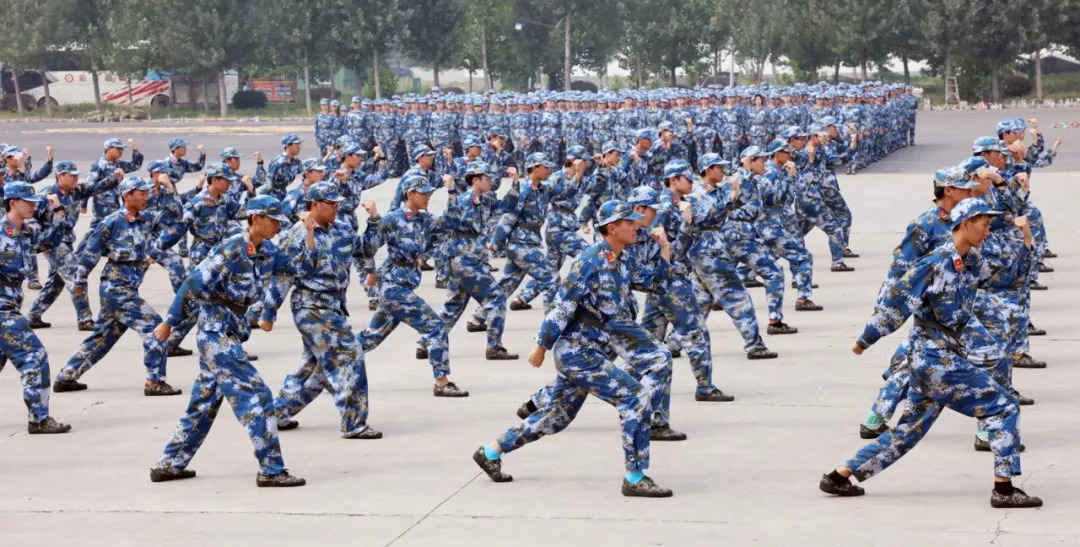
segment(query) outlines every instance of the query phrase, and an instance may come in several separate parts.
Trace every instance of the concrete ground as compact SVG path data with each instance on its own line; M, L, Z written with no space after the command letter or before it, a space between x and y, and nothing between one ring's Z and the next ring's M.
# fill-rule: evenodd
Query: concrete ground
M676 494L668 500L626 499L619 494L623 464L614 410L591 399L570 429L510 455L504 461L515 482L494 485L472 463L470 453L514 424L517 405L555 375L551 359L539 370L524 362L485 362L483 338L458 325L451 334L452 378L473 396L458 400L432 398L429 366L412 358L416 334L405 326L366 358L371 390L371 424L386 434L382 441L341 440L336 410L325 395L298 417L302 428L281 434L289 470L310 482L304 489L256 489L251 444L226 408L192 465L199 477L178 483L150 484L148 474L187 403L198 357L170 359L169 380L186 394L165 399L143 397L140 339L130 332L84 380L90 390L52 396L52 414L75 428L68 436L27 436L17 373L9 365L0 378L0 545L321 545L335 543L358 545L718 545L1043 545L1080 543L1075 517L1080 510L1080 476L1067 463L1080 456L1074 395L1080 373L1070 362L1080 350L1080 289L1075 282L1080 260L1075 211L1080 210L1080 131L1050 129L1051 123L1080 120L1080 109L1033 111L919 113L918 147L904 149L855 177L841 176L841 184L855 216L851 247L863 256L850 261L855 273L830 273L825 236L815 231L807 240L817 259L815 300L826 308L820 313L795 313L789 290L786 320L801 330L798 335L765 339L781 358L769 361L746 361L733 325L722 312L710 318L716 383L738 398L733 404L695 403L687 359L675 360L672 423L691 437L685 443L653 444L651 476ZM890 336L858 358L848 351L869 315L892 251L909 221L930 205L932 171L965 158L973 138L990 133L1001 116L1040 117L1050 142L1058 135L1067 139L1056 164L1033 176L1033 197L1046 216L1057 272L1041 277L1051 290L1034 294L1034 321L1050 335L1032 339L1032 355L1051 363L1046 370L1017 370L1014 384L1038 403L1023 410L1023 487L1046 501L1043 509L1002 511L989 508L992 455L972 451L974 420L946 411L926 440L892 469L868 483L865 498L830 499L815 488L819 478L863 445L856 432L881 383L880 374L902 333ZM72 159L87 168L107 136L135 137L151 159L165 157L167 139L179 134L215 153L233 144L248 156L259 148L268 160L276 153L281 132L302 131L310 144L310 126L200 123L189 124L76 125L6 124L3 139L31 149L39 165L47 143L55 146L58 159ZM274 390L299 363L300 339L286 310L273 333L256 333L246 347L262 357L255 365ZM38 332L49 351L53 375L81 342L69 296L63 295L46 317L55 326ZM540 310L508 313L505 344L525 357L541 318ZM164 269L152 267L141 293L161 313L173 298ZM349 291L354 329L361 329L371 315L357 283ZM444 296L429 273L418 292L437 308ZM393 187L389 183L369 193L385 208ZM762 288L751 290L762 324L767 318ZM96 275L90 287L93 310L99 310ZM432 199L432 211L444 209L445 192Z

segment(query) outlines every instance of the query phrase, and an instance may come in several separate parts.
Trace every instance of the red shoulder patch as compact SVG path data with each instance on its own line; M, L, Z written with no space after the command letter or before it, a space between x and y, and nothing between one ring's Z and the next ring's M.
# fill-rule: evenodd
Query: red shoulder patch
M616 260L616 257L614 253L610 251L606 252L606 257L609 263L614 264Z
M475 204L479 204L480 202L480 198L479 196L474 194L472 198L472 202Z
M136 218L134 214L130 213L127 213L126 218L128 222L133 222L135 219Z
M958 257L954 257L954 266L958 272L962 272L964 268L964 265L962 259Z
M205 205L210 206L214 205L214 203L212 199L208 197L204 200Z
M14 230L12 226L8 225L7 227L6 225L6 233L8 237L14 237Z
M405 210L405 215L406 219L411 221L412 219L412 212L407 210L406 212Z
M943 210L944 209L939 209L938 211L940 218L944 220L948 220L950 217L949 213Z
M249 242L247 245L247 253L248 257L252 257L255 256L255 248L254 244Z

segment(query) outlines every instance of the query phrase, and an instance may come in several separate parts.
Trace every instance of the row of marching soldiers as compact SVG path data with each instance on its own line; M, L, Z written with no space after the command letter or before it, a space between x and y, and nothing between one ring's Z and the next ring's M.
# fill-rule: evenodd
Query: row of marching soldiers
M668 422L671 351L660 340L670 322L669 344L687 350L698 385L698 401L733 400L712 384L710 339L703 320L716 303L738 326L749 358L777 357L764 346L745 284L755 274L766 280L770 335L797 332L782 320L783 276L775 262L788 260L798 292L796 310L816 311L803 236L816 225L829 233L831 249L842 259L846 248L828 208L807 207L836 176L831 170L845 143L824 127L808 133L793 127L763 150L753 145L742 152L738 169L713 154L703 155L695 169L682 160L672 160L664 167L663 188L619 186L637 158L622 159L617 146L606 147L590 167L583 151L571 150L559 171L541 152L527 158L525 181L513 168L501 169L497 144L490 164L471 154L440 171L432 170L434 151L418 146L412 167L400 181L390 213L381 217L372 201L359 201L360 192L385 180L377 150L370 167L358 146L343 146L333 166L296 160L301 142L294 135L283 138L284 153L272 162L259 196L233 202L222 198L240 178L231 166L216 163L206 171L206 187L185 204L182 221L161 229L149 202L174 196L167 172L151 172L151 179L111 177L124 206L91 231L87 252L79 254L72 278L77 293L101 255L110 258L102 275L102 313L91 336L57 379L57 391L86 389L77 380L129 325L142 332L147 350L147 395L180 393L164 382L164 364L150 363L182 325L199 320L200 368L189 409L150 477L154 482L193 477L188 465L225 396L255 442L262 486L292 486L304 481L285 472L276 431L298 427L295 414L327 387L342 415L342 436L368 440L382 435L367 424L367 387L362 354L378 345L403 320L420 332L422 354L432 362L435 396L461 397L469 394L450 382L447 335L471 297L482 304L469 321L469 332L488 331L488 359L517 359L500 344L507 297L528 274L549 310L528 360L539 367L547 350L554 350L560 376L518 409L523 421L473 457L495 481L509 480L500 468L501 454L567 425L589 392L619 407L627 471L622 493L634 496L671 496L646 476L649 440L685 440ZM304 341L303 363L274 400L241 345L253 327L272 330L278 308L291 291L294 319ZM164 322L136 294L145 269L186 231L207 248L184 279ZM367 329L355 337L348 324L344 296L354 264L376 296L376 310ZM426 255L435 255L448 269L448 297L439 314L415 294ZM51 193L46 207L26 184L4 201L33 209L21 218L41 220L43 236L62 223L65 213ZM40 344L27 328L27 340L41 355L36 386L24 375L24 384L47 402L48 374ZM452 195L446 212L437 218L426 211L430 194L441 185ZM209 215L225 228L214 243L193 228ZM496 284L489 271L490 254L503 250L508 258L503 278ZM30 429L56 433L69 428L39 413ZM591 246L578 235L580 202L586 225L603 237ZM644 321L639 324L630 288L648 293ZM509 192L498 200L492 191L504 173L514 180ZM567 280L557 286L558 265L573 258ZM389 255L376 274L373 256L384 245ZM367 228L359 230L356 208L367 211ZM614 354L622 355L626 370L611 366ZM123 312L139 310L137 322ZM287 188L297 175L301 184Z

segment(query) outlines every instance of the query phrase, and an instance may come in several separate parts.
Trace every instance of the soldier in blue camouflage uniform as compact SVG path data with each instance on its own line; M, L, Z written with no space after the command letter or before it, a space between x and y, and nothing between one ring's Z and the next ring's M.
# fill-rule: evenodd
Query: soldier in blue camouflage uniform
M546 288L551 293L545 296L544 303L550 302L559 281L559 271L566 259L575 257L589 246L578 233L580 223L576 212L586 189L593 185L592 176L585 175L588 166L587 151L583 145L572 145L567 149L565 167L547 181L551 189L548 201L549 208L544 230L548 261L555 273L555 281L545 287L538 279L532 278L514 300L515 308L520 308L523 303L528 304Z
M844 258L858 258L858 255L850 250L849 245L852 222L852 213L841 193L834 168L848 152L848 148L857 145L857 141L852 137L846 142L841 136L833 118L827 117L823 123L824 129L828 137L822 144L822 160L820 164L819 176L821 193L825 203L840 226L844 248Z
M411 326L425 338L424 345L417 350L417 359L428 358L435 378L433 393L436 397L467 397L468 393L449 380L448 332L441 319L422 298L415 293L421 278L419 265L422 256L431 250L436 220L426 209L434 189L422 175L408 175L402 185L406 197L402 207L392 211L382 218L378 230L369 247L368 256L374 256L375 251L384 245L388 246L388 257L379 272L380 285L379 305L368 326L358 337L365 351L375 349L402 321ZM374 280L374 274L368 278Z
M285 469L279 442L271 392L248 359L241 344L249 339L251 329L243 315L249 306L265 297L265 286L271 277L288 274L292 268L290 261L294 258L281 253L270 240L277 234L284 219L279 201L269 196L260 196L247 202L248 230L244 233L232 236L213 248L206 259L194 268L176 295L165 319L154 331L155 337L162 342L169 338L171 330L183 322L191 300L198 303L199 329L197 336L200 353L200 370L192 388L192 396L186 411L149 476L153 483L192 478L197 474L187 467L208 434L223 400L227 398L238 420L245 428L254 446L259 469L256 482L259 487L304 486L304 479L290 475ZM273 322L265 321L259 325L268 332Z
M538 116L536 124L536 133L540 146L540 150L554 163L560 156L560 150L563 139L563 115L557 108L556 102L553 97L549 97L543 110Z
M329 146L334 142L335 138L334 133L336 121L336 117L331 110L329 99L324 98L320 100L320 112L316 115L314 125L314 132L316 143L319 149L321 155L325 155Z
M283 147L283 153L272 160L267 169L268 183L260 189L260 194L270 195L282 202L285 198L288 188L302 171L302 163L298 158L301 148L302 140L294 134L282 136L281 142Z
M132 157L130 162L120 160L126 147L121 139L113 138L104 140L104 152L101 158L89 168L88 179L98 181L116 176L116 170L120 169L123 174L134 172L141 168L143 160L143 156L138 150L133 139L127 140L132 150ZM84 252L88 237L103 220L121 207L119 191L114 189L100 194L93 199L93 215L88 232L84 235L75 252L81 256ZM89 198L84 198L80 209L85 210L89 202Z
M736 98L732 89L725 89L723 93L725 100L725 106L719 109L715 118L715 122L722 146L723 159L732 165L736 165L739 159L740 149L741 128L740 111L736 104Z
M689 128L692 137L694 154L691 160L692 164L698 162L703 156L714 152L719 139L716 129L716 118L719 112L711 103L711 92L701 91L699 95L699 105L689 110L691 121Z
M703 191L700 197L689 202L690 206L681 236L686 240L685 254L693 270L698 302L703 313L703 325L714 304L718 304L729 316L744 340L744 350L750 360L777 358L777 353L768 350L761 337L757 320L750 296L736 270L734 262L728 254L721 232L729 214L737 204L742 191L738 184L731 184L726 193L721 191L726 163L717 153L701 156L698 170L703 180Z
M487 266L488 256L487 236L492 212L485 199L493 184L490 174L490 166L483 161L474 161L468 165L463 177L469 189L460 194L455 184L448 180L445 184L449 195L449 202L441 222L441 228L448 237L447 252L449 267L449 280L447 296L440 316L447 334L459 320L470 298L474 299L483 306L488 321L482 323L471 319L467 323L467 331L472 332L487 331L486 360L513 360L518 358L517 354L510 354L502 344L506 307L506 295L498 290L497 285Z
M37 171L31 172L29 156L23 157L24 151L20 151L17 147L4 145L0 150L5 168L3 172L3 184L19 181L33 184L45 179L52 171L53 165L53 150L51 146L46 147L47 155L47 161ZM41 290L43 287L39 279L38 264L36 259L30 262L27 274L27 288L31 290ZM3 198L3 188L0 184L0 198Z
M6 213L0 225L0 325L3 329L0 339L0 372L10 359L20 375L24 402L28 409L28 434L52 434L69 432L71 428L49 416L50 376L48 359L45 349L20 311L23 300L22 286L29 263L34 258L37 245L42 241L54 238L56 230L64 223L65 209L58 199L51 194L47 202L35 194L32 186L24 182L15 181L5 184L4 204ZM36 226L27 223L36 217L42 221Z
M202 145L198 145L197 149L199 153L198 161L193 163L186 159L187 149L190 143L178 137L174 137L169 142L170 155L164 160L165 166L170 171L170 179L175 187L186 174L200 171L204 168L206 161L206 155ZM179 241L178 252L180 257L188 257L188 244L186 236Z
M364 208L369 211L368 228L362 236L346 221L337 217L337 206L343 199L332 182L317 182L305 193L308 209L300 215L300 221L282 235L281 244L283 251L294 263L289 276L275 279L270 284L265 307L260 314L260 322L274 322L279 308L291 290L291 309L303 341L302 364L297 371L287 376L274 404L279 430L295 429L299 424L294 418L325 389L330 392L341 416L341 435L351 439L379 439L383 434L368 425L368 387L363 351L348 323L345 293L349 283L352 262L369 254L368 247L379 219L373 202L364 202Z
M798 173L795 209L797 220L798 233L804 237L815 227L820 229L827 235L831 261L831 271L838 272L854 271L854 268L847 266L844 262L843 234L839 224L826 204L820 190L820 180L823 169L821 165L827 154L820 145L821 139L819 132L805 131L796 126L786 128L783 135L795 151L793 157ZM812 125L811 129L823 129L819 126Z
M721 229L727 252L735 262L742 263L764 279L769 312L768 334L794 334L798 330L783 322L783 311L784 275L777 265L773 256L763 243L763 238L755 225L761 218L763 204L760 189L760 177L764 172L765 152L756 146L751 145L740 154L746 166L738 169L733 178L722 186L721 193L730 191L733 179L738 181L739 195L728 214L728 218Z
M202 178L193 189L179 194L172 180L174 172L162 161L153 161L148 165L149 179L154 185L150 192L147 207L143 214L155 216L159 219L150 235L155 242L165 231L175 228L183 219L183 205L201 191L206 179ZM187 270L182 259L175 249L158 249L154 260L168 271L169 279L174 291L178 290L187 274ZM189 350L181 350L186 354Z
M150 261L150 250L154 242L151 235L158 220L157 216L144 214L153 184L139 177L127 177L119 186L124 208L108 216L89 236L85 252L79 255L75 283L78 291L86 291L88 274L103 254L109 259L101 275L100 296L102 308L92 333L83 342L57 376L54 386L56 392L85 390L87 386L76 381L106 355L129 327L135 329L143 339L144 361L147 372L144 396L178 395L182 392L166 383L166 346L153 336L153 330L161 321L160 316L143 300L138 291Z
M51 239L38 242L38 251L46 254L50 265L49 276L42 290L34 302L28 315L28 321L32 329L48 328L52 325L43 321L42 317L66 286L71 294L80 332L92 330L94 321L86 291L76 292L73 278L75 254L73 248L75 241L74 229L78 219L80 205L84 200L117 187L122 176L122 170L117 169L114 176L99 180L88 177L82 181L78 180L79 171L74 163L62 160L56 166L56 183L43 188L43 195L55 195L64 211L62 217L54 220L56 232Z
M997 508L1039 507L1043 501L1013 486L1010 478L1020 475L1019 406L1011 393L965 357L959 333L971 322L977 283L990 276L976 251L989 231L990 217L999 213L990 209L984 200L970 198L959 203L950 214L952 229L951 239L918 260L875 307L875 311L852 350L857 355L881 338L900 328L910 315L915 319L909 338L912 348L912 388L908 393L909 402L896 429L883 433L842 466L822 477L818 488L827 493L840 496L858 496L865 493L862 488L851 483L849 477L853 475L861 482L883 471L909 451L929 430L945 407L982 420L988 430L994 457L994 489L991 496L991 506Z
M630 174L627 170L629 155L624 158L617 142L613 140L606 141L594 157L595 168L593 172L591 185L585 189L585 203L580 215L580 223L587 233L591 231L591 225L595 219L595 213L600 205L610 200L621 199L629 195L632 187L630 178Z
M614 366L608 359L607 346L611 341L606 325L617 318L630 297L630 279L627 261L619 260L619 255L638 238L636 222L640 217L627 202L611 201L601 207L597 224L605 240L592 246L572 263L569 275L558 291L552 310L545 319L537 336L538 346L530 353L529 364L540 367L548 350L554 350L558 375L555 381L544 388L551 396L542 406L495 441L480 448L473 454L473 459L494 482L508 482L513 478L501 471L501 456L544 436L560 432L570 424L590 394L615 406L619 413L626 472L621 490L624 496L671 497L672 491L659 486L643 472L649 467L649 440L650 422L642 385L629 374Z
M241 184L231 184L226 195L227 199L242 205L255 196L259 188L266 184L267 178L267 172L260 152L255 152L256 167L254 176L240 175L241 155L235 147L228 147L219 152L219 158L228 168L231 174L237 177ZM238 228L242 231L243 226L238 224Z

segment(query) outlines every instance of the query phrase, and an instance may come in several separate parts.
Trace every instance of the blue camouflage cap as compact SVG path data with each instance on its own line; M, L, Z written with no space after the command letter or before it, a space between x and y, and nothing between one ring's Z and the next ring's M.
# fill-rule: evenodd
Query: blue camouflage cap
M825 116L820 120L820 124L824 127L830 126L831 125L836 126L836 119L832 116Z
M602 204L597 213L597 226L603 226L619 220L637 220L643 217L642 215L633 211L633 207L628 202L620 200L609 200Z
M588 156L588 151L584 146L580 145L572 145L566 149L566 157L567 161L571 161L577 159L586 159Z
M782 133L782 136L786 139L805 138L810 132L803 130L801 127L794 125L785 128Z
M430 185L428 179L421 175L415 175L415 174L407 177L402 181L403 193L416 192L426 194L434 192L435 188Z
M39 202L43 200L42 196L36 194L32 185L21 181L16 181L4 185L4 200L17 199L30 202Z
M134 176L129 176L119 183L118 189L121 195L123 195L136 190L144 191L148 191L152 188L153 184L149 181L140 177Z
M55 171L57 175L64 174L79 175L80 173L77 167L74 162L68 161L61 161L55 165Z
M123 149L126 148L125 143L118 138L110 138L105 140L103 146L105 149L112 148L119 148Z
M987 201L981 198L967 198L962 200L951 210L950 214L953 230L963 222L980 215L995 216L1002 214L1002 212L991 210Z
M354 155L366 155L366 151L358 144L353 142L349 142L343 149L342 152L345 156Z
M171 170L164 161L158 161L149 162L147 167L148 173L161 172L171 172Z
M643 206L656 208L659 203L660 193L649 186L638 186L631 191L627 201L632 207L637 206Z
M972 156L959 164L958 167L963 170L966 176L974 175L979 169L990 166L986 159L980 156Z
M293 134L286 134L281 139L281 143L283 147L288 146L294 144L299 144L303 142L297 135Z
M416 146L413 152L413 161L418 161L422 157L428 155L434 156L435 152L431 148L426 145L421 144Z
M19 149L14 146L8 146L4 148L2 153L4 158L15 156L19 154Z
M704 173L710 167L718 165L723 167L725 172L730 165L730 162L722 158L719 154L713 153L708 153L701 156L698 160L698 173Z
M340 106L340 102L339 101L335 99L330 101L330 106L334 107L338 107Z
M648 139L650 141L655 139L656 133L651 129L647 128L643 128L636 132L636 140Z
M684 160L678 159L674 159L667 163L664 168L664 178L665 180L676 177L683 176L691 177L692 173L689 163Z
M309 158L302 161L302 172L306 173L310 171L321 171L325 172L326 166L321 163L319 158Z
M661 133L665 131L669 131L674 132L673 125L670 121L664 121L659 124L658 129L658 133Z
M351 99L351 103L363 103L363 101L362 97L358 96L353 96Z
M769 142L765 154L770 157L781 151L786 152L792 152L793 148L789 144L785 138L776 138Z
M759 147L755 145L751 145L742 151L740 155L741 158L757 158L766 157L767 153Z
M169 145L169 150L172 151L176 149L181 147L185 147L189 146L189 143L183 139L178 137L175 137L170 140Z
M288 223L289 219L285 216L282 202L273 196L267 195L259 195L248 200L245 206L245 212L246 216L259 215L266 216L281 223Z
M957 166L952 166L937 170L934 175L934 183L936 188L954 187L960 189L971 189L977 187L978 183L970 179L966 174L963 169Z
M467 149L471 147L481 147L481 142L476 137L470 136L463 139L463 148Z
M329 106L330 104L330 100L327 98L322 98L324 99L320 99L320 106Z
M223 163L214 163L207 167L205 174L206 179L209 180L215 178L225 178L231 181L235 181L238 177L234 174L228 166Z
M996 137L992 136L984 136L975 140L972 147L973 154L995 151L1004 152L1007 150L1003 143Z
M345 200L338 191L337 183L332 181L320 181L311 185L307 190L305 195L307 202L331 202L336 203Z
M603 144L601 151L604 154L614 151L621 151L618 143L613 140L609 140Z
M232 158L240 158L241 154L237 150L235 147L227 147L222 150L219 154L220 159L224 160Z
M541 152L536 152L526 157L525 168L528 169L538 166L544 166L552 169L555 165L550 161L548 159L547 155Z
M469 163L466 168L464 176L467 181L470 177L488 175L490 168L486 162L477 160Z
M488 131L489 136L497 136L507 138L508 136L505 130L502 126L492 126Z

